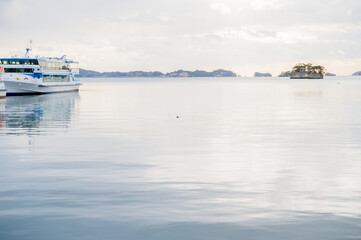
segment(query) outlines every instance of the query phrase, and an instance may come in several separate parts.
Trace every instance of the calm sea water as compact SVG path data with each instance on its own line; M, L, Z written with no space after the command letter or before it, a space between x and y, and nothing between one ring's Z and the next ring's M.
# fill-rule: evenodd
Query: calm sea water
M163 240L184 239L268 239L361 239L361 78L334 77L323 80L255 79L240 78L184 79L85 79L80 92L37 96L10 97L0 101L0 240L85 239L159 239Z

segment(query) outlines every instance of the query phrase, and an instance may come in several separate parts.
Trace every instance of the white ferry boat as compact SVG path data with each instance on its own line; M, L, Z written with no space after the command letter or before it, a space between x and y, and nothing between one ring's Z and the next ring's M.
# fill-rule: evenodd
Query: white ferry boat
M39 94L63 92L74 91L78 91L81 84L79 80L76 80L74 76L79 73L78 62L66 59L66 56L59 58L40 57L30 58L29 55L30 48L27 48L25 57L21 58L16 57L10 58L0 58L0 82L4 82L7 93L6 95L16 95Z

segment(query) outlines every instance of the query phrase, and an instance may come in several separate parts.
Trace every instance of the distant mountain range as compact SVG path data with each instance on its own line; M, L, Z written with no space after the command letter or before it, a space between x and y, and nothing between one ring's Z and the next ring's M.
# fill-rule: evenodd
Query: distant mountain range
M237 77L237 74L232 71L226 70L221 69L210 72L204 71L203 70L189 71L179 70L167 73L163 73L159 71L148 71L150 72L142 71L120 72L119 71L113 72L100 72L89 70L84 69L80 69L79 73L79 77L100 78L114 78L137 77ZM271 77L272 75L268 73L262 73L256 72L253 77ZM290 77L290 71L282 72L278 77ZM353 76L361 76L361 71L353 73ZM326 73L325 76L335 76L335 74L330 73Z
M231 71L221 69L210 72L200 70L192 71L188 71L180 70L168 73L163 73L158 71L150 72L141 71L121 72L100 72L89 70L84 69L80 69L79 73L79 77L102 78L113 78L136 77L235 77L238 75Z

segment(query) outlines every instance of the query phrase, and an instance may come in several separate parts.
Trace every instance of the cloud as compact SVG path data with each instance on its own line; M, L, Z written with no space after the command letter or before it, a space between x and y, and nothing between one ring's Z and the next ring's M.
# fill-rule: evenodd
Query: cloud
M248 27L232 28L226 28L213 34L218 36L224 40L229 39L241 39L253 42L267 43L270 44L274 43L291 44L295 44L300 42L311 41L317 41L317 37L314 33L305 31L300 28L278 28L280 29L265 28L261 26L246 26Z
M282 5L283 5L281 0L253 0L252 3L253 8L257 10L277 10L281 9Z
M212 9L215 10L216 10L224 14L231 12L231 8L227 5L224 3L213 3L211 6Z

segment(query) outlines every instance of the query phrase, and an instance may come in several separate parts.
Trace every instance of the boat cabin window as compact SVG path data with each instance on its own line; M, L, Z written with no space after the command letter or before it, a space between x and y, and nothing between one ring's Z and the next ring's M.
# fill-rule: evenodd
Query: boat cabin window
M38 60L26 59L0 59L0 64L5 65L39 65Z
M50 70L69 70L68 64L64 62L57 62L43 61L39 61L40 65L43 69Z
M34 69L32 68L5 68L4 71L6 73L33 73L34 71Z
M20 60L9 60L9 64L12 65L19 65L20 64Z
M46 82L69 82L70 80L69 75L47 75L49 74L45 75L44 73L43 77L43 81Z

